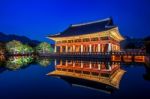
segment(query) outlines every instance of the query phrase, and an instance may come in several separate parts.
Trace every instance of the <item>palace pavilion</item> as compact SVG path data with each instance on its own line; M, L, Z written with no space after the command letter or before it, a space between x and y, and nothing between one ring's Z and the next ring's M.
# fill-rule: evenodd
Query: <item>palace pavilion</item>
M55 46L54 51L57 53L82 53L86 52L88 53L103 52L101 53L110 52L118 52L121 50L120 45L120 41L124 40L123 36L119 33L118 27L115 25L114 24L112 18L106 18L106 19L90 22L78 24L75 24L70 26L64 31L57 34L48 36L48 38L54 40L55 42Z

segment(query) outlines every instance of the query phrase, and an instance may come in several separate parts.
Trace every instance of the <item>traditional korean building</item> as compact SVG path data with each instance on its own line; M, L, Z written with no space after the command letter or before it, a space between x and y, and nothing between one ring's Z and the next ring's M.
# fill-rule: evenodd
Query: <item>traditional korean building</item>
M81 53L86 52L90 53L95 52L117 52L121 50L120 45L120 41L124 40L124 39L119 32L118 27L115 25L114 24L112 19L111 18L107 18L105 19L92 22L83 23L79 24L75 24L70 26L64 31L57 34L48 36L48 38L54 40L55 42L55 52L60 53Z

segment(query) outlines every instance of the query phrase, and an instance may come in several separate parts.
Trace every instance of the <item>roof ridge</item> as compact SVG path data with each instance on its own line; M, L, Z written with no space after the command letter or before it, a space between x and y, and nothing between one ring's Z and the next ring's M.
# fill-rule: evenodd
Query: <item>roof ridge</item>
M101 22L109 20L111 20L111 18L106 18L104 19L103 19L95 21L88 22L76 24L72 24L71 27L75 27L80 26L87 25L95 23Z
M60 31L59 33L51 35L52 36L56 36L61 34Z

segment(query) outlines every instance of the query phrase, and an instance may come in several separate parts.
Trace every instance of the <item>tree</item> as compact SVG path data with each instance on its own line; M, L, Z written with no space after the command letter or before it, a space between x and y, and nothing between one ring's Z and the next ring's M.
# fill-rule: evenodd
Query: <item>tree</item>
M6 49L8 53L14 54L18 53L16 54L22 54L33 53L33 48L26 44L25 45L23 44L19 41L14 40L9 42L6 44Z
M37 63L41 66L45 67L51 64L51 60L47 59L42 59L38 58L37 61Z
M0 55L3 55L5 53L5 49L4 44L0 43Z
M22 68L26 66L32 62L33 62L33 57L17 57L17 59L14 55L14 57L9 57L9 58L6 64L6 68L8 68L10 70L16 70Z
M125 47L125 49L135 49L136 48L135 44L131 43L128 43Z
M21 53L23 45L20 41L12 40L14 41L11 41L7 43L6 44L6 48L7 52L12 54Z
M145 42L146 52L150 54L150 36L146 37L144 40Z
M52 53L53 51L53 49L50 44L46 43L47 42L43 42L39 44L36 48L36 52L39 53Z
M28 45L23 45L22 48L22 54L31 53L35 52L34 51L33 48Z

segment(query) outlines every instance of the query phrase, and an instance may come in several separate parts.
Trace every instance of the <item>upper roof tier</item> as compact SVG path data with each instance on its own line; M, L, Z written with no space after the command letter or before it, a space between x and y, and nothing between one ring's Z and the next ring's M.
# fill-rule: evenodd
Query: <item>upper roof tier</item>
M116 27L113 22L112 18L107 18L105 19L96 21L84 23L71 25L69 28L64 31L54 35L50 35L49 37L63 37L74 36L88 34L99 32L108 30Z

